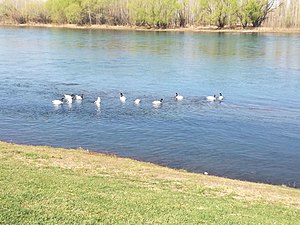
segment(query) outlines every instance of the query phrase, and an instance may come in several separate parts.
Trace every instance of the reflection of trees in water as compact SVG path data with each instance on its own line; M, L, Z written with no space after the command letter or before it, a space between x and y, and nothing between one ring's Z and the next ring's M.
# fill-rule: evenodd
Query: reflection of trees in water
M269 45L266 50L267 58L271 58L272 60L276 62L275 65L280 68L290 68L298 70L300 70L300 53L299 55L300 49L299 39L296 35L294 39L293 37L282 35L284 36L277 36L270 38L271 40L269 43Z
M256 33L252 34L231 34L217 33L219 34L212 35L203 42L199 44L199 50L209 57L217 57L228 58L237 57L243 59L250 58L254 58L262 56L265 54L265 49L264 45L260 40L260 39Z

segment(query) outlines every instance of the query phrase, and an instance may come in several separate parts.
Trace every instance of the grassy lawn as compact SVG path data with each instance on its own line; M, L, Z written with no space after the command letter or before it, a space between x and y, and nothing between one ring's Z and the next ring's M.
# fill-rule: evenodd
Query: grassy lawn
M40 146L36 147L11 144L0 142L0 224L256 224L300 224L300 190L284 187L238 181L199 174L188 173L184 171L179 171L143 162L90 152L82 150L69 150Z

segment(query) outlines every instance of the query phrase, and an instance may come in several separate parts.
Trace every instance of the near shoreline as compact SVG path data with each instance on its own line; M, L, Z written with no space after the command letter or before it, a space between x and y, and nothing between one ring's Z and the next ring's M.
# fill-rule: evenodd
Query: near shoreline
M300 189L294 189L286 187L240 181L200 174L190 173L135 160L102 154L95 154L86 150L63 149L44 146L32 146L12 144L0 141L0 183L1 187L0 192L0 224L79 224L207 224L300 224Z
M56 28L79 29L103 30L113 30L136 31L143 31L166 32L200 32L223 33L262 33L295 34L300 34L300 28L274 28L266 27L252 28L248 28L244 29L240 28L231 29L231 28L218 29L215 27L198 27L176 28L160 29L143 27L135 26L122 26L100 25L82 26L71 24L34 24L0 24L0 26L5 27L31 27L52 28Z

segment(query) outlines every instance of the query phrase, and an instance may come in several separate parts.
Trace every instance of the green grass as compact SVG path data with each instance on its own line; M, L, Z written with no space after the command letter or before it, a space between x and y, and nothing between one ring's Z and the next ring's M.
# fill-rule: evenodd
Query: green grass
M0 224L256 224L300 224L300 190L283 187L239 181L178 171L152 164L79 150L68 150L45 147L39 147L16 145L0 142Z

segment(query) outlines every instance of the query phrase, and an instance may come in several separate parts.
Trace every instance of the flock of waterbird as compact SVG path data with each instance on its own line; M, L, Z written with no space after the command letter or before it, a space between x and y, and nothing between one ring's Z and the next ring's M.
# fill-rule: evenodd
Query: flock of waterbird
M72 95L66 94L63 95L65 96L60 99L54 100L52 101L53 105L60 105L64 103L65 102L68 104L72 104L73 100L80 101L82 101L84 98L83 94L79 95L71 94ZM224 97L221 92L219 95L207 96L206 95L206 100L211 102L218 101L223 101ZM160 106L163 102L163 98L162 98L159 100L152 101L152 105L155 107ZM177 93L175 95L175 99L176 101L180 101L184 99L185 98ZM100 97L96 97L98 98L93 102L97 105L96 106L100 107L101 102L101 98ZM119 97L121 102L124 103L126 102L126 97L122 94L124 93L120 93L120 97ZM139 105L141 102L141 98L140 100L139 98L134 100L134 104Z

